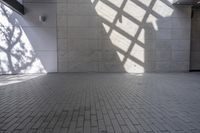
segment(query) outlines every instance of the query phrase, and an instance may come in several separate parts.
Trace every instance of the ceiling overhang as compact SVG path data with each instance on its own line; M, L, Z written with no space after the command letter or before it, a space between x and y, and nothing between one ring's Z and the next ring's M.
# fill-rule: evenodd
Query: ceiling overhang
M196 6L200 5L200 0L175 0L177 1L172 4L177 5L183 5Z
M24 15L25 14L24 7L21 3L16 0L0 0L0 2L11 8L13 10L21 15Z

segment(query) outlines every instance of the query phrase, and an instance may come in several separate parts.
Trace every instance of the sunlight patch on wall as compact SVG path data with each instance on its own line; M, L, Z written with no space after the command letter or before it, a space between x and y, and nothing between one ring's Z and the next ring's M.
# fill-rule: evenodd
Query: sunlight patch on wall
M5 72L9 71L9 65L7 60L7 56L6 53L1 50L0 51L0 74L2 74L2 71L7 71Z
M115 0L109 0L108 4L99 0L95 8L98 15L103 19L102 24L105 30L108 35L111 42L115 47L116 53L123 66L125 71L129 73L144 73L146 64L145 59L145 51L146 45L150 45L151 44L146 44L147 40L155 39L154 36L154 32L159 31L158 22L159 17L163 18L164 17L169 17L173 14L173 9L168 5L172 0L166 0L166 4L161 0ZM104 21L108 21L111 23L109 25L105 24ZM116 7L112 10L114 4ZM109 6L109 2L113 4Z
M168 17L172 15L173 11L173 9L163 2L159 0L157 0L153 8L153 12L154 11L158 14L163 17Z
M147 19L147 23L151 23L153 25L154 29L154 30L158 31L158 27L157 22L158 19L154 16L151 14L150 14Z
M116 17L117 13L116 11L104 3L100 1L99 0L95 8L95 9L98 15L105 19L106 20L110 22L113 22L115 17Z
M139 26L124 16L120 16L122 17L117 21L116 26L120 28L122 30L129 34L130 36L134 37L137 32L137 31L139 27Z
M107 24L103 23L102 24L107 34L110 30L110 28Z
M96 0L91 0L91 3L94 3L95 1Z
M123 61L125 56L119 52L117 50L117 54L121 62L122 61Z
M166 0L170 3L173 4L175 2L179 0Z
M153 0L138 0L138 1L147 6L149 6L152 1Z
M27 73L46 73L46 71L42 64L40 60L37 56L26 34L16 18L15 17L14 18L13 11L6 7L2 5L0 5L0 50L1 48L0 55L0 64L1 64L0 68L0 72L4 74L8 74Z
M132 73L144 73L144 67L138 64L132 60L128 58L124 65L125 70L127 71L125 72Z
M146 29L142 28L137 39L139 41L144 44L145 44L145 30Z
M134 1L128 0L123 10L134 18L138 20L138 21L142 21L146 12L145 10L133 2Z
M145 59L144 56L145 55L144 51L145 53L144 48L137 44L134 44L133 48L131 52L131 56L135 57L135 58L143 63L145 63Z
M113 30L110 36L110 39L113 44L114 45L125 52L127 52L127 51L130 46L131 42L132 41L126 38L126 37L114 30Z
M124 0L107 0L116 6L119 7L121 6Z
M13 11L9 8L7 6L3 6L0 2L0 26L11 26L15 25L15 21L17 23L19 22L14 18L12 18L8 19L9 15L11 17L13 13Z

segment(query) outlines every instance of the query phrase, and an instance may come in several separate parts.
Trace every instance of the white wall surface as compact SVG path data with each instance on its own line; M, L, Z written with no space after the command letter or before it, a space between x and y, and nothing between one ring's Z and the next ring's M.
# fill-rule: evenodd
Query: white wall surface
M26 12L24 16L21 16L10 10L4 6L1 7L1 13L0 18L1 27L9 38L10 40L5 41L5 34L1 31L0 47L4 47L7 51L0 49L1 56L0 57L0 73L6 74L23 73L36 73L53 72L57 72L57 44L56 21L56 3L49 2L44 0L42 4L40 1L36 1L24 0L23 3ZM47 19L44 23L39 21L39 15L45 15ZM18 37L18 42L13 45L13 41ZM14 35L9 36L9 29ZM7 12L6 15L2 14L3 10ZM20 35L17 30L21 31ZM9 46L12 46L10 50ZM10 60L7 58L11 58Z
M11 22L7 23L3 22L4 19L0 19L3 28L11 39L5 40L5 35L1 34L0 46L5 48L0 50L0 73L22 73L59 72L125 72L132 73L155 72L168 72L189 71L189 66L190 44L191 10L189 6L177 7L172 5L173 0L24 0L23 3L26 8L26 15L22 17L14 13L10 17ZM23 33L21 38L15 48L7 48L14 42L15 38L11 35L9 36L9 30L4 28L9 27L12 32L13 27L20 27L14 32L17 37L19 30ZM39 15L45 15L48 20L44 23L39 22ZM23 48L27 45L27 51Z

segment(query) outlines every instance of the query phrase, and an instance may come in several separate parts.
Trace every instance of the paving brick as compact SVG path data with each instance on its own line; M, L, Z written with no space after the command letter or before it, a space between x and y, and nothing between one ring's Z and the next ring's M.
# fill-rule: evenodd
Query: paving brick
M125 119L125 122L129 129L132 133L137 133L138 131L134 126L129 119Z
M130 133L130 131L128 127L126 126L121 126L122 132L125 133Z
M62 123L64 122L60 121L58 122L57 122L53 130L53 133L56 133L60 132L61 126L62 128Z
M85 121L84 124L84 133L90 133L91 131L90 126L91 128L90 123L90 121Z
M96 115L92 115L91 118L91 126L97 126L97 116Z
M117 120L115 119L113 119L111 120L115 133L121 133L122 131L120 126Z
M117 114L116 117L120 125L125 125L125 123L124 118L123 120L120 114Z
M200 99L199 94L200 78L200 74L187 74L183 73L177 74L146 74L138 76L139 75L119 74L80 74L50 74L19 83L0 86L0 132L6 133L8 132L31 133L29 132L46 133L54 132L57 133L125 133L143 133L147 132L158 133L199 133L200 131ZM3 76L0 80L1 84L1 79L8 76Z
M106 127L104 121L105 120L98 120L98 127L100 132L105 132L106 131Z
M60 133L67 133L68 132L68 128L61 128L60 131Z
M55 116L50 122L47 127L48 128L49 128L53 129L55 126L58 120L57 116L56 118Z
M32 119L33 118L29 117L27 118L21 123L19 125L16 129L22 130Z
M34 129L38 129L42 124L45 118L44 117L40 117L40 119L34 124L32 128Z
M98 127L92 127L91 129L91 133L98 133Z
M69 133L74 133L76 129L76 122L72 121L70 124L70 126L68 132Z
M104 122L106 126L111 126L112 125L111 121L109 117L109 115L103 115L104 119Z
M9 122L4 125L1 129L4 130L8 130L8 128L12 126L14 123L15 125L15 122L19 119L15 118L13 119Z
M103 118L103 113L101 111L97 111L97 118L98 120L102 120Z
M114 133L114 131L113 126L106 126L106 129L107 133Z
M85 111L85 120L90 120L90 111Z

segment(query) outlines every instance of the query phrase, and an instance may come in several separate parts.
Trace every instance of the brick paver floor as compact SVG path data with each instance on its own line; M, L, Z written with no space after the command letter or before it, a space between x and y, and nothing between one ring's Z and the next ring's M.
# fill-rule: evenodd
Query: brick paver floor
M59 74L37 75L0 76L0 133L8 132L21 133L79 133L151 133L200 133L200 73L154 74L82 74L78 73L76 74Z

